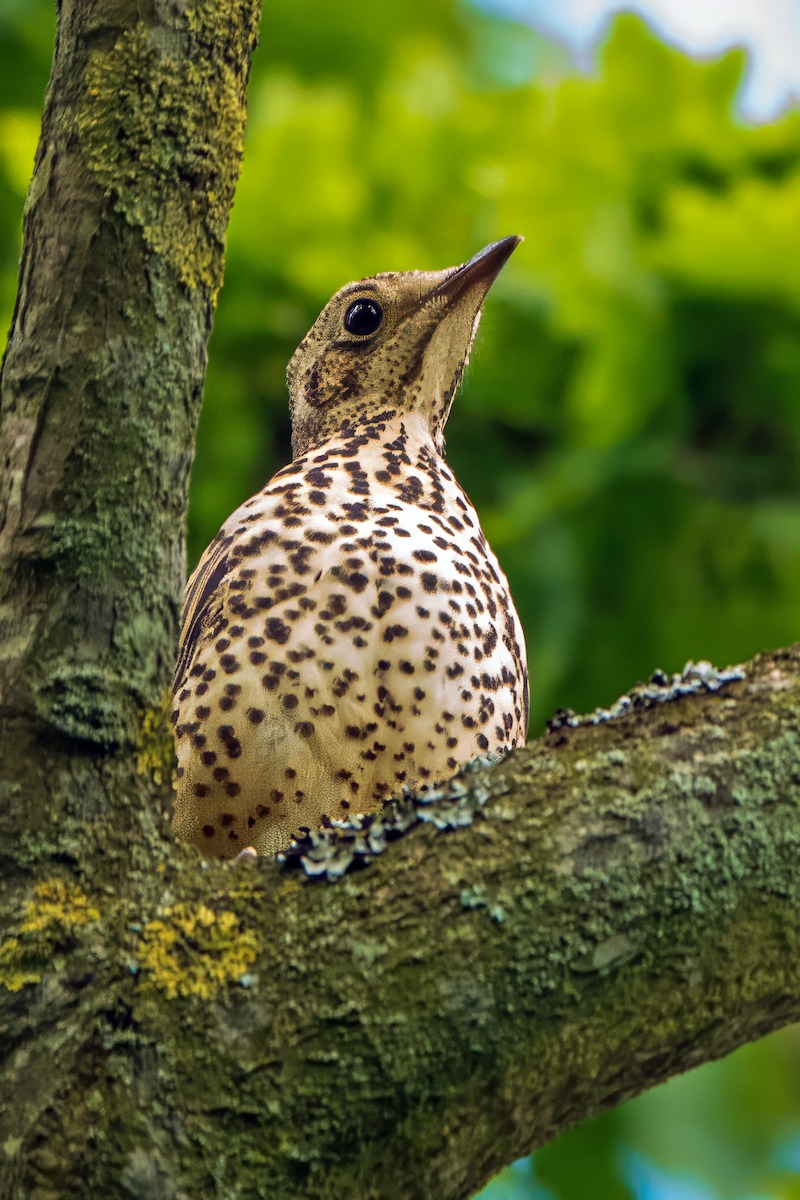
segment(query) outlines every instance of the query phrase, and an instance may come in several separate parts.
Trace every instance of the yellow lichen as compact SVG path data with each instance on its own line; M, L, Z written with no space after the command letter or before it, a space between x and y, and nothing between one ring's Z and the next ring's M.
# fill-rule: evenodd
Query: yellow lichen
M138 955L137 966L144 976L143 982L151 984L166 992L169 998L192 995L207 999L215 995L227 983L243 977L256 959L258 942L255 933L244 928L238 916L229 910L216 911L201 903L195 909L185 904L166 909L161 917L147 924L142 931L143 945Z
M175 757L173 734L168 718L171 696L169 690L165 695L162 705L158 708L146 710L142 718L137 739L137 774L150 776L159 787L165 779L170 778Z
M18 991L27 983L39 983L43 972L53 967L53 958L56 951L68 947L77 929L100 919L100 912L90 905L87 897L77 885L64 883L60 878L40 882L35 888L34 897L27 905L22 922L15 932L0 944L0 983L11 991Z

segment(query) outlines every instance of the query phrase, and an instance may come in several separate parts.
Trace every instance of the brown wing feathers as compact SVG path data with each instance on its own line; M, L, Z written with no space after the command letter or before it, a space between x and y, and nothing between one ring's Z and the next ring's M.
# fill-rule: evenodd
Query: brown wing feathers
M206 619L218 588L223 582L229 570L228 551L234 536L228 535L220 540L212 549L205 562L201 561L188 586L184 605L182 623L182 634L173 685L173 693L178 689L191 659L198 641L207 624Z

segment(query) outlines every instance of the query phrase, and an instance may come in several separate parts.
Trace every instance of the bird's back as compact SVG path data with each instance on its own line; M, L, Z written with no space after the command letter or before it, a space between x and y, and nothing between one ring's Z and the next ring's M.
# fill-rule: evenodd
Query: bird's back
M173 712L179 766L174 831L210 853L229 858L250 844L261 853L275 853L303 829L377 808L406 784L424 788L448 777L479 754L503 752L523 742L527 724L527 678L524 639L505 578L482 533L475 511L434 447L426 424L414 414L365 425L353 436L333 438L277 473L264 490L230 516L187 585Z

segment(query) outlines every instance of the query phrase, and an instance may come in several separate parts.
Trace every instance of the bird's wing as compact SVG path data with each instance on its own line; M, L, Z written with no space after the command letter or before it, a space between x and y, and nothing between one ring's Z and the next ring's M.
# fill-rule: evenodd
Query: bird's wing
M187 585L183 610L180 643L174 678L173 693L179 687L189 666L199 639L208 624L213 611L217 593L228 572L229 564L229 550L234 538L232 534L225 535L225 528L208 548Z

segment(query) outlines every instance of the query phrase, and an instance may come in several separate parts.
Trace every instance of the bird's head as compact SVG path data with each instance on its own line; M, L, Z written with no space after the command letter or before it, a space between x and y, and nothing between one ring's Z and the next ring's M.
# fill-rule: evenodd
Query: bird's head
M462 266L438 271L418 271L379 274L343 287L333 296L293 356L287 372L293 431L293 451L295 458L332 437L349 433L367 422L413 412L423 414L438 452L444 450L443 430L464 371L488 290L521 238L512 235L486 247Z

